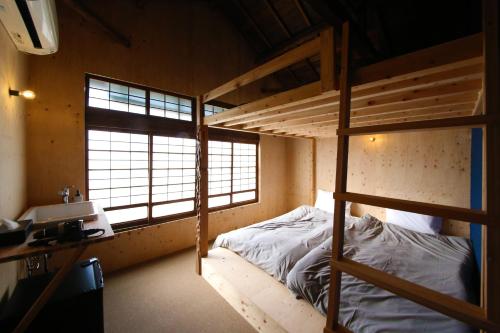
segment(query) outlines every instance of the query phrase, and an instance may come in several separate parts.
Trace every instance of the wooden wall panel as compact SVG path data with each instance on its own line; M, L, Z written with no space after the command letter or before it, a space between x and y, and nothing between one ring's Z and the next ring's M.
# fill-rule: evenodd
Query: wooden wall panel
M313 155L311 140L289 138L286 143L287 159L287 165L286 170L288 181L286 191L288 210L292 210L302 204L313 204L311 197L311 191L313 184L310 176L313 171L313 165L312 161Z
M372 143L367 136L352 137L350 145L348 191L449 205L468 207L470 200L470 131L466 129L391 134L374 136L376 140ZM334 190L336 147L336 138L317 139L316 164L317 186L319 189ZM447 234L469 236L468 224L455 221L446 221L443 231ZM369 213L383 220L385 219L385 210L380 208L361 205L353 205L353 214L358 215ZM304 188L302 192L308 192L310 188ZM303 153L297 151L298 156Z
M37 99L29 108L27 145L30 158L28 169L29 186L28 201L30 206L58 202L57 192L64 184L73 185L83 190L85 182L84 121L84 73L89 72L194 96L201 94L251 68L255 57L242 38L221 13L208 3L201 1L147 1L142 9L138 9L134 1L114 1L90 4L100 13L113 13L104 16L111 25L131 38L132 47L128 49L114 42L97 27L81 20L72 10L61 4L58 8L60 27L60 50L56 54L45 57L30 57L30 82L37 93ZM195 219L187 219L118 234L116 240L90 247L85 255L98 256L108 272L195 245ZM217 233L234 229L283 213L286 209L286 198L281 191L286 185L285 165L286 143L284 139L265 136L261 139L260 180L263 185L259 203L212 214L209 223L209 238L214 238ZM264 80L226 97L227 102L240 103L259 97L261 84L276 84Z
M61 199L56 194L66 183L84 190L84 73L89 72L193 96L203 93L253 66L254 55L242 38L216 9L209 4L201 1L151 1L146 3L143 9L138 9L133 1L112 0L98 3L92 2L93 7L114 27L130 37L132 45L129 49L115 42L95 25L84 21L72 10L62 3L57 7L60 24L60 49L56 54L48 56L30 56L30 82L38 97L29 107L27 124L28 134L27 145L30 158L28 169L29 190L28 201L30 205L52 203ZM240 103L261 93L259 87L255 85L226 98L229 102Z
M32 102L19 97L9 97L8 89L27 89L27 58L16 50L4 28L0 25L0 159L0 218L9 218L14 219L18 217L26 207L26 174L25 169L26 163L25 140L25 104ZM16 261L0 265L0 308L15 285L17 274Z

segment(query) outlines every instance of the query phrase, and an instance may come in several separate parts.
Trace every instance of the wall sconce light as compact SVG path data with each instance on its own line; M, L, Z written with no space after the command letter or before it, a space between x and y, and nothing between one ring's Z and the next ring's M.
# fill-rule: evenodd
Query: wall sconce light
M369 140L371 142L375 142L376 140L376 138L374 137L370 137Z
M27 99L33 99L37 96L36 95L33 91L29 90L18 91L16 90L9 89L9 95L12 96L21 96Z

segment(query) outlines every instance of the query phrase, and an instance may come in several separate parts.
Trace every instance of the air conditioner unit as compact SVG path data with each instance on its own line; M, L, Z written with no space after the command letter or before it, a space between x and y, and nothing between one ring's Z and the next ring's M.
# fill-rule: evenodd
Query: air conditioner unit
M11 38L19 51L39 55L43 55L55 53L58 49L58 45L59 41L56 9L54 0L0 0L0 19Z

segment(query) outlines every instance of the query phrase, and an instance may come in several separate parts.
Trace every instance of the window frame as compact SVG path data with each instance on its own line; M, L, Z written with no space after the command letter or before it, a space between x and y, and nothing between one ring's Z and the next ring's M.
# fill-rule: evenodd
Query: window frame
M187 201L183 199L152 203L153 153L153 136L161 136L196 139L196 97L184 95L147 86L94 74L86 73L84 86L85 126L85 193L87 200L89 196L89 159L88 134L90 130L117 132L148 135L148 155L149 201L145 203L103 208L106 211L110 211L138 207L147 207L148 214L147 218L129 221L114 223L112 225L113 230L126 230L166 223L196 216L196 195L194 199L195 206L192 211L158 217L152 217L153 206L168 203L174 203L180 201ZM139 89L145 90L145 114L139 114L89 106L89 79L95 79ZM257 134L213 128L209 128L209 141L231 142L232 147L237 143L248 143L256 145L256 172L255 199L232 203L232 196L237 193L253 191L249 190L233 192L233 165L234 153L232 148L231 160L231 193L212 195L208 197L231 195L231 204L209 208L209 213L233 208L259 202L260 195L259 172L260 138ZM155 116L150 115L150 91L191 100L191 121ZM233 106L226 103L211 101L210 105L228 108Z

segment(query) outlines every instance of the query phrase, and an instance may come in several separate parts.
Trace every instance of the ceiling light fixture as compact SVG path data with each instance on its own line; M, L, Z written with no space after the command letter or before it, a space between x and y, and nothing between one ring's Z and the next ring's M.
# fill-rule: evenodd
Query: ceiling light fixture
M376 140L376 138L374 137L370 137L369 140L371 142L375 142Z
M32 90L25 90L21 91L9 89L9 95L12 96L21 96L27 99L33 99L37 96L36 95Z

